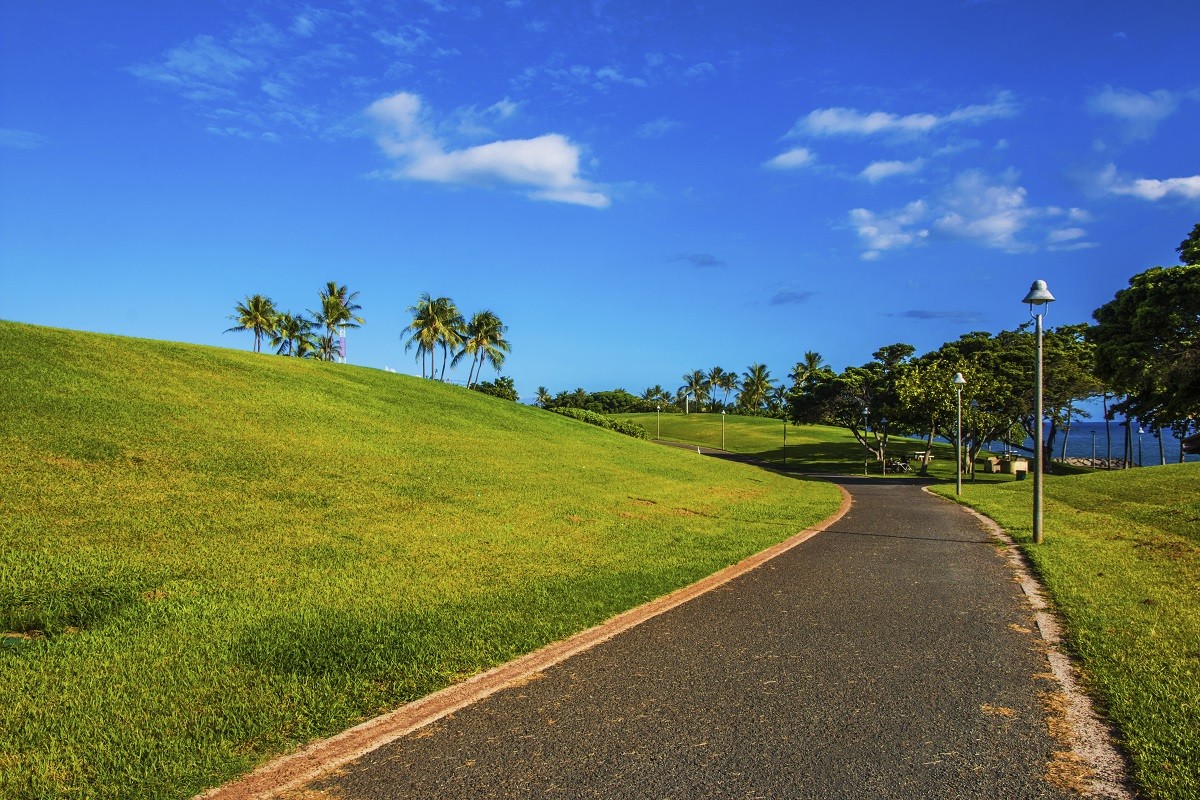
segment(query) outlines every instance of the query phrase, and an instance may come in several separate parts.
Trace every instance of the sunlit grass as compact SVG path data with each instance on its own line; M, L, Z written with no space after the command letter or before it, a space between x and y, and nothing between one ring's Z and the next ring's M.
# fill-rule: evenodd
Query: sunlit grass
M9 355L0 377L0 443L0 686L0 797L187 797L247 770L265 758L461 679L711 573L818 521L838 507L837 489L656 445L462 389L364 368L0 323L0 345Z
M1195 489L1200 478L1200 463L1062 477L1048 476L1045 483L1044 544L1032 546L1031 482L965 488L962 500L996 520L1021 543L1069 626L1069 643L1084 668L1088 683L1117 727L1133 765L1135 779L1148 798L1200 798L1200 497ZM953 487L939 486L935 490L953 497Z

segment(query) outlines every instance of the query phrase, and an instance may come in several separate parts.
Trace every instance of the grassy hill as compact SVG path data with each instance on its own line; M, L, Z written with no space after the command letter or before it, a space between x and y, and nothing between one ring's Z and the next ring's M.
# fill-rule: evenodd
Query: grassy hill
M369 369L201 347L0 323L0 686L0 797L186 797L231 778L268 757L552 641L710 573L828 516L840 500L835 488L666 448L451 386Z

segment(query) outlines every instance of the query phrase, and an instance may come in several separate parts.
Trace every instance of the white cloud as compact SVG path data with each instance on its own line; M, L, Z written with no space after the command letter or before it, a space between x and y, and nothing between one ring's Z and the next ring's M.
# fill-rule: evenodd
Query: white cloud
M907 162L894 160L890 161L874 161L861 171L860 176L872 183L891 177L914 174L922 169L925 163L925 159L920 158Z
M1166 198L1174 198L1195 199L1200 198L1200 175L1163 179L1124 179L1118 175L1115 165L1110 165L1098 176L1098 181L1103 190L1111 194L1136 197L1150 201L1157 201Z
M932 225L934 230L949 237L974 240L986 246L1013 252L1028 250L1029 246L1019 241L1017 236L1031 220L1039 216L1039 211L1027 206L1025 188L1014 184L1016 175L1008 174L999 182L990 182L982 172L971 170L960 174L941 198L941 212Z
M1162 89L1147 93L1142 93L1134 90L1107 88L1088 99L1087 107L1094 114L1114 117L1125 124L1127 133L1134 138L1148 138L1153 135L1158 124L1175 112L1178 107L1178 97L1174 94Z
M916 200L902 208L881 214L877 214L864 208L857 208L850 211L850 220L867 249L861 257L865 260L877 260L883 251L901 249L919 243L930 235L928 229L919 226L928 216L928 209L923 200Z
M775 169L797 169L811 164L816 158L815 154L807 148L797 147L780 154L767 161L764 166Z
M936 128L951 125L972 125L994 119L1014 116L1019 110L1010 92L1001 92L992 103L965 106L940 116L932 113L915 113L902 116L883 111L863 112L849 108L839 107L814 110L796 122L788 136L866 136L885 133L911 135L928 133Z
M1079 228L1064 228L1052 230L1047 234L1047 242L1050 244L1059 244L1079 239L1086 236L1086 230Z
M424 117L421 100L417 95L401 92L374 102L365 112L381 127L377 142L387 155L400 163L390 177L450 184L504 184L524 187L532 198L602 208L610 205L610 198L580 176L580 148L560 134L548 134L529 139L502 140L452 151L433 135L431 126Z

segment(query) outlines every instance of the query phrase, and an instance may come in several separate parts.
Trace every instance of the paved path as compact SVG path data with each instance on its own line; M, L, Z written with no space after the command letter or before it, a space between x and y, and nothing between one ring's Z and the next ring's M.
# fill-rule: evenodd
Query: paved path
M293 795L308 798L690 798L1050 798L1071 796L1044 778L1055 748L1039 696L1052 688L1029 610L999 551L968 513L913 486L841 479L855 499L850 513L828 530L743 577L510 688L383 747Z

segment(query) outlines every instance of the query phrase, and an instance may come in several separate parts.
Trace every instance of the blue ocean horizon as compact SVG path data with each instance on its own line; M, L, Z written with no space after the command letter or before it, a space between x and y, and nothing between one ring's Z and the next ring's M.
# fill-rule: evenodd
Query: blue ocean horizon
M1060 429L1054 443L1054 451L1050 457L1057 460L1063 458L1064 435L1066 445L1065 454L1067 458L1090 459L1094 457L1100 460L1108 459L1111 433L1111 459L1120 460L1124 455L1124 429L1123 420L1114 420L1106 425L1102 419L1074 422L1068 436L1065 429ZM1154 466L1161 465L1164 456L1166 465L1179 463L1180 441L1168 430L1162 431L1162 453L1161 457L1158 437L1149 428L1142 428L1142 434L1134 421L1132 448L1132 465ZM998 452L1004 450L1004 444L998 440L990 444L990 450ZM1200 461L1200 454L1185 455L1185 463ZM1021 445L1032 450L1033 440L1027 437Z

